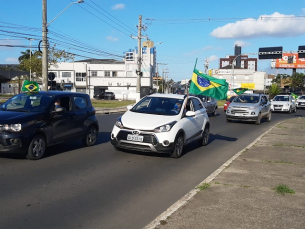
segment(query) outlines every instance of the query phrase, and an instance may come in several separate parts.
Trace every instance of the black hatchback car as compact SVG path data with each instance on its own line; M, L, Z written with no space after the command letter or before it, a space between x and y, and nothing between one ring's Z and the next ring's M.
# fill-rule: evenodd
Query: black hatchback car
M91 146L95 144L99 128L98 122L95 114L95 110L88 95L87 94L70 92L54 91L45 92L44 90L39 92L32 92L22 93L14 96L0 106L0 153L24 153L28 159L36 160L41 158L44 154L47 146L57 144L76 139L82 139L84 146Z

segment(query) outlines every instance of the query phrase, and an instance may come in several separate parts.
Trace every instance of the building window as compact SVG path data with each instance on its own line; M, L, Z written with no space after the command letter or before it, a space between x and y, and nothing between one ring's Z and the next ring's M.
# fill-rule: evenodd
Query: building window
M110 77L110 71L105 71L105 77Z
M79 82L86 81L86 73L84 73L76 72L76 81L81 81Z
M126 53L125 57L126 61L133 61L134 60L134 56L133 53L129 52L127 53Z
M91 71L91 76L96 77L97 77L97 71Z
M112 71L112 77L117 77L117 72L116 71Z
M62 72L62 77L65 78L70 78L71 76L71 72Z

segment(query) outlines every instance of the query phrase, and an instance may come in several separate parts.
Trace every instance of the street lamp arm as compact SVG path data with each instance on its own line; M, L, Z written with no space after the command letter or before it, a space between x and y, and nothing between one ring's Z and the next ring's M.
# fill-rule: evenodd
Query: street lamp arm
M80 0L76 2L71 2L68 6L55 17L51 22L47 23L46 27L47 27L57 18L65 11L72 5L75 4L79 3L83 3L85 1L82 0Z

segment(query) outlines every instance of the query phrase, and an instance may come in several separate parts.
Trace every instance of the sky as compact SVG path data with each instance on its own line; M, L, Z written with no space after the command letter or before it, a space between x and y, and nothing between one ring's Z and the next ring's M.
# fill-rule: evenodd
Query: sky
M86 0L82 3L76 3L78 0L47 0L47 10L48 36L50 45L56 45L56 49L62 49L76 55L76 61L90 58L122 60L123 53L137 47L137 43L139 16L141 15L144 29L142 31L143 41L150 40L154 42L157 52L158 73L167 72L168 78L177 81L190 78L197 59L196 68L204 72L204 64L208 59L209 69L219 69L219 59L234 54L234 48L236 44L242 47L242 53L248 54L252 58L257 57L258 49L262 47L273 47L282 46L284 52L290 52L297 51L300 45L305 45L305 0L215 0L211 1L201 0L153 0L149 1L137 0ZM42 36L42 0L12 0L6 1L2 0L0 15L0 64L18 64L18 57L27 49L38 50L38 46ZM270 60L258 60L258 71L264 71L269 74L284 73L291 74L292 70L276 70L270 68Z

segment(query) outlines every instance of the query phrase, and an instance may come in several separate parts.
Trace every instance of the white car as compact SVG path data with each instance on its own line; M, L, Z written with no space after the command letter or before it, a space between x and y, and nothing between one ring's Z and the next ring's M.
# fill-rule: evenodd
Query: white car
M179 158L183 152L183 146L196 140L201 145L207 145L209 137L210 122L205 108L199 98L192 96L173 94L153 94L143 98L133 106L128 106L128 111L123 114L116 122L111 133L111 143L117 149L128 149L149 152L167 153L174 158Z
M274 112L286 112L290 113L292 112L296 112L296 103L294 97L291 95L276 95L271 101L271 110Z
M305 95L300 96L298 97L296 102L297 108L305 108Z

